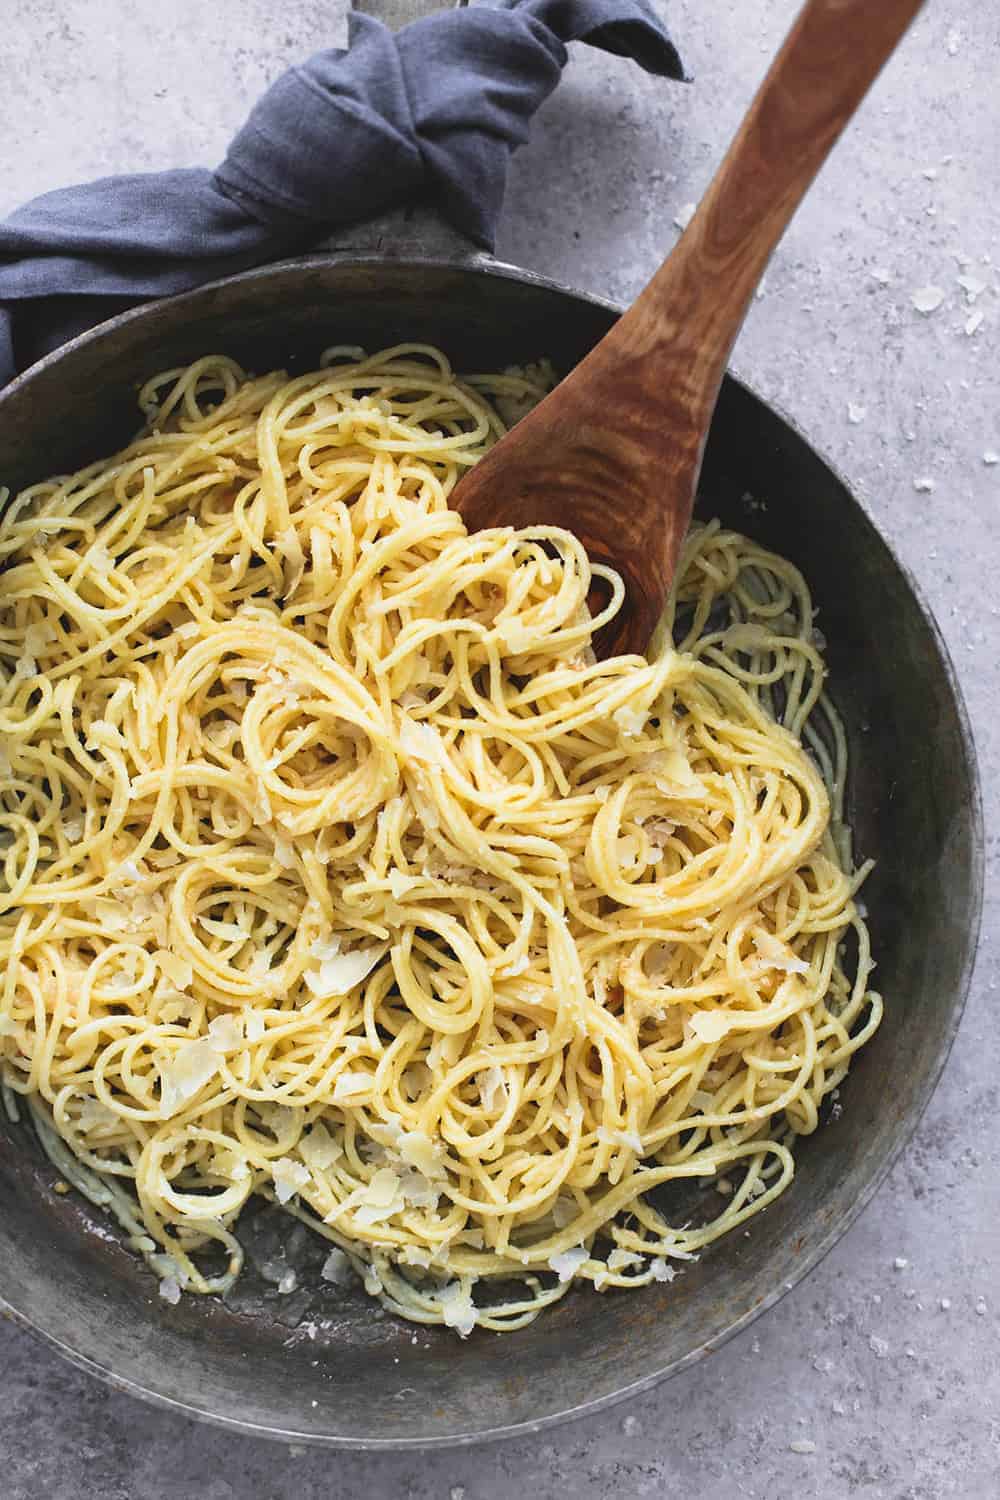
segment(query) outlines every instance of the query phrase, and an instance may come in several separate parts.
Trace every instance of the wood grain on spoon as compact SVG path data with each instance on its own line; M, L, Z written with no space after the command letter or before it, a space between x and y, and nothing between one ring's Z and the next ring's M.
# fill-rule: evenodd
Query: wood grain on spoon
M772 251L833 145L919 8L923 0L808 0L758 93L697 212L669 258L613 329L565 379L463 478L451 499L471 529L552 523L575 531L595 561L608 562L622 573L626 586L625 606L605 650L644 651L664 606L691 513L705 440L729 353Z

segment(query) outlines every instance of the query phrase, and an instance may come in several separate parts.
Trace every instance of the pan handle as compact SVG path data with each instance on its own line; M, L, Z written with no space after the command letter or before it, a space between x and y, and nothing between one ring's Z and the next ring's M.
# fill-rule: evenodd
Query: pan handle
M401 258L466 264L489 262L491 258L432 209L419 203L393 209L361 223L343 227L317 249L343 258L374 254L382 258ZM464 8L469 0L354 0L353 8L382 22L392 31L444 9Z

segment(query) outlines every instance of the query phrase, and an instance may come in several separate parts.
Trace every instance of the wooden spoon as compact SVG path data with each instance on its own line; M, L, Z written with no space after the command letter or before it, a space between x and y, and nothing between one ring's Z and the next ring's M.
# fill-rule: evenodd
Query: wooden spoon
M920 7L923 0L808 0L758 92L727 155L681 240L630 309L576 368L460 481L451 500L471 528L555 524L576 532L593 560L612 564L622 574L627 588L623 610L599 649L643 652L662 613L691 515L705 441L729 353L771 253L834 143Z

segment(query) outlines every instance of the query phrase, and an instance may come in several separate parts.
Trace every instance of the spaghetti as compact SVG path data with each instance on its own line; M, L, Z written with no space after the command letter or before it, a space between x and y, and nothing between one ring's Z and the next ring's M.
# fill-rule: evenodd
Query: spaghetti
M339 347L310 375L249 378L232 360L213 356L154 378L141 393L145 430L116 457L23 491L2 518L0 838L0 1065L9 1109L25 1098L43 1143L67 1179L113 1212L160 1278L163 1295L228 1290L240 1271L239 1215L253 1194L276 1200L331 1242L326 1276L355 1272L394 1313L467 1331L518 1327L582 1279L601 1289L672 1279L678 1265L770 1204L792 1180L794 1138L807 1133L881 1015L842 810L846 746L829 700L809 593L795 567L718 524L696 528L687 540L674 599L649 656L595 660L590 637L620 606L622 585L563 530L467 532L447 498L459 476L545 388L544 369L457 380L437 350L405 345L371 356ZM712 1190L686 1227L671 1196L690 1180ZM592 572L605 577L611 601L592 619L586 606Z

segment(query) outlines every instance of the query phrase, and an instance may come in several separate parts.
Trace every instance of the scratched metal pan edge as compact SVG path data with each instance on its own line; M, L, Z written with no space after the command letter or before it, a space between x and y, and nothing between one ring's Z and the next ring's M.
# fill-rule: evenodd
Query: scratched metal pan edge
M22 1130L0 1123L0 1300L7 1315L119 1389L227 1428L292 1441L374 1449L446 1446L523 1433L587 1414L641 1391L709 1354L775 1302L827 1253L870 1200L913 1132L941 1073L959 1022L971 974L981 911L984 839L975 752L960 689L940 634L915 585L847 486L788 420L731 377L724 387L706 454L699 507L784 552L800 565L815 593L829 645L832 692L846 720L853 761L849 805L858 853L879 861L865 893L887 1011L882 1030L856 1060L843 1090L844 1116L799 1145L796 1182L742 1234L728 1237L673 1283L630 1294L573 1293L525 1330L501 1336L478 1332L461 1345L447 1329L411 1330L359 1293L344 1296L307 1277L307 1311L262 1288L235 1307L189 1296L172 1308L158 1298L152 1276L114 1241L98 1211L53 1191L56 1175ZM0 394L0 478L15 486L109 451L136 427L135 389L152 372L217 349L250 365L307 367L328 342L358 342L370 348L407 338L439 342L462 370L549 357L564 372L608 329L616 314L611 305L485 257L449 257L432 245L408 255L316 255L247 273L116 317L44 359ZM325 1325L315 1342L293 1327L295 1317Z

